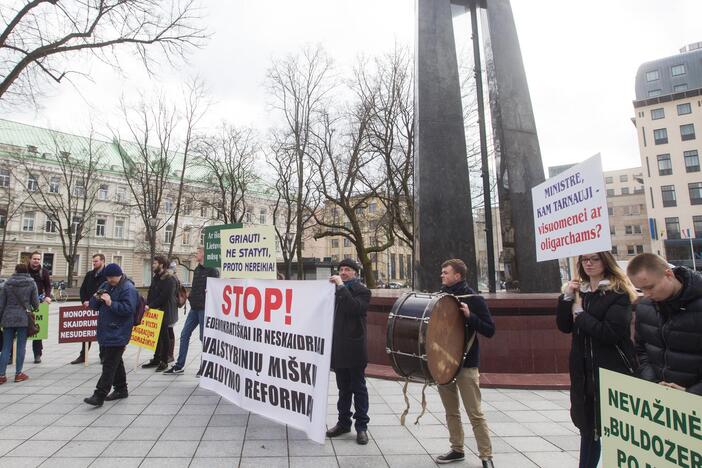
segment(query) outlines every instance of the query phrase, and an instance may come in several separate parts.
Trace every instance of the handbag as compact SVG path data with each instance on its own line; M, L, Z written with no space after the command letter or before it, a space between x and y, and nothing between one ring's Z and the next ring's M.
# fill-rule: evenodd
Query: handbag
M36 322L35 317L33 312L19 297L17 293L13 288L9 288L11 292L19 304L25 309L27 316L28 321L27 330L27 336L28 338L35 335L39 332L39 328Z

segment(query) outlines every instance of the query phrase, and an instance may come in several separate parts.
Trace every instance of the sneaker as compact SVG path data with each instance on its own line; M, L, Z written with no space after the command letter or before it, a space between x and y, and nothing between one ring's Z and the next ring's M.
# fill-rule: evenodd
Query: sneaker
M152 360L149 361L141 366L141 367L145 369L149 368L156 367L161 363L157 360L152 359Z
M160 362L157 367L156 366L155 372L162 372L169 368L168 367L167 363L163 362Z
M184 372L184 368L180 368L174 365L169 369L163 372L163 374L173 375L178 374L183 374Z
M7 380L6 376L0 376L0 385L1 385L7 382Z
M14 383L15 382L20 382L28 380L30 378L25 374L20 372L20 373L15 375Z
M438 456L435 461L439 464L445 464L457 461L461 461L465 459L464 453L452 450L447 453L443 455Z

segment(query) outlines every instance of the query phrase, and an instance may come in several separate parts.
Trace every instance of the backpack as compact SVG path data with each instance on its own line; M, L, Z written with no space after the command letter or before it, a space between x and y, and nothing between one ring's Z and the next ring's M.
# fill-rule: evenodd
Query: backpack
M140 294L138 294L138 299L137 306L134 312L133 321L133 326L139 326L142 322L146 307L146 301L144 297Z
M176 280L176 302L178 308L183 307L186 303L188 296L186 288L182 285L178 278L174 276Z

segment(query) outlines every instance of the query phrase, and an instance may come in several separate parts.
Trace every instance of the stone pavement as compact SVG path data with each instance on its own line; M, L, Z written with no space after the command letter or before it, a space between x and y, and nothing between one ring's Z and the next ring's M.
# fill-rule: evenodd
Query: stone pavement
M399 416L405 408L400 382L369 378L370 408L369 444L361 447L355 443L355 432L321 445L306 440L300 432L244 411L213 393L199 388L195 374L199 357L199 341L194 333L185 375L168 376L149 370L135 369L136 349L130 346L125 354L130 395L126 400L108 402L101 408L91 408L81 400L92 393L100 371L96 346L89 353L93 361L88 367L67 364L79 353L79 344L56 344L58 306L52 305L50 312L50 340L45 341L44 363L32 364L31 344L27 348L26 372L31 380L16 384L11 379L0 387L0 467L21 467L197 467L400 467L435 467L432 457L448 450L448 435L439 398L435 388L427 388L427 411L417 426L413 424L421 408L421 385L411 384L409 390L411 405L406 427L399 425ZM495 464L499 468L544 467L563 468L576 467L579 437L569 418L568 392L486 389L483 393L484 409L491 430ZM466 461L452 466L479 467L474 438L466 437ZM328 425L336 423L336 388L332 374L329 388ZM15 368L10 364L6 375L12 376ZM141 352L141 363L152 356ZM470 425L465 424L466 435L472 435Z

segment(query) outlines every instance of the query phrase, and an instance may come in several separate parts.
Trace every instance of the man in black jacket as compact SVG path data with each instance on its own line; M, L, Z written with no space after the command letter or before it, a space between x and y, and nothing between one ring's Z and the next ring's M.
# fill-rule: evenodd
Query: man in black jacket
M702 275L684 267L671 268L663 258L653 254L645 253L636 256L628 263L627 272L634 285L645 295L636 306L636 324L635 343L639 364L637 374L640 378L672 388L702 396Z
M93 269L86 273L80 288L80 300L84 307L88 308L90 300L100 287L106 280L103 272L105 264L105 257L101 252L93 255L92 259ZM83 342L79 356L70 363L73 364L85 363L85 358L86 346L89 351L92 342Z
M29 268L29 273L34 280L37 287L40 300L48 304L52 304L51 295L52 288L50 272L42 267L42 253L35 251L31 254L28 266ZM41 363L41 359L43 352L43 345L42 340L33 340L32 346L34 357L34 363Z
M368 443L367 426L369 421L368 412L369 406L368 393L365 380L365 368L367 364L367 310L371 295L370 290L363 285L357 276L359 269L358 263L350 259L343 259L339 265L339 275L332 276L329 281L336 285L336 305L333 332L331 367L335 372L338 390L337 408L339 413L337 424L325 433L329 438L350 432L353 415L357 436L357 443L364 445ZM353 398L355 413L350 412Z
M177 321L177 310L176 295L177 281L175 277L169 269L170 261L164 256L158 255L153 258L152 267L154 274L148 293L146 301L148 308L158 309L164 312L157 345L154 356L150 361L142 365L142 368L150 368L155 367L157 372L162 372L168 368L167 364L170 347L170 339L168 331L168 327Z
M204 248L198 247L195 257L198 264L193 273L193 278L191 290L188 298L191 307L180 335L180 342L178 358L176 362L171 368L164 372L164 374L175 375L183 373L189 347L189 342L194 329L199 326L199 335L201 343L203 339L204 323L205 295L207 282L207 278L219 278L219 272L214 268L203 266L204 256ZM200 376L202 370L198 370L197 376Z
M483 468L494 467L492 460L492 450L487 423L481 408L481 395L479 385L479 342L476 336L470 348L461 370L456 378L455 382L437 387L445 410L451 445L451 451L436 458L437 463L442 464L464 460L464 435L460 412L460 399L462 399L473 430ZM481 296L458 298L461 302L461 311L465 317L466 334L470 335L477 333L489 338L495 334L495 325L486 303ZM474 295L475 293L466 283L467 267L461 259L452 259L444 262L441 269L442 292L458 296Z

